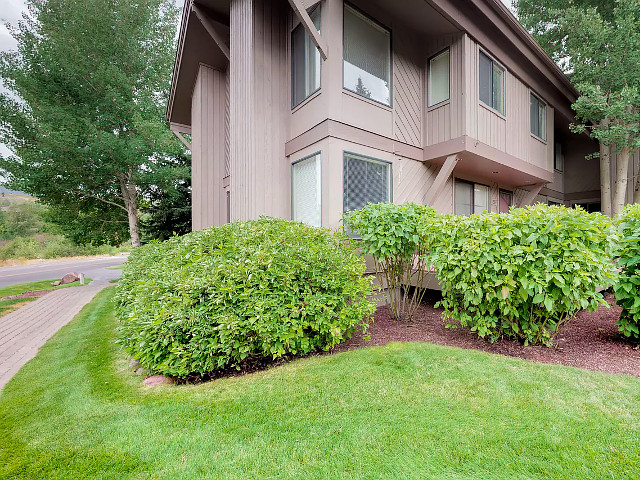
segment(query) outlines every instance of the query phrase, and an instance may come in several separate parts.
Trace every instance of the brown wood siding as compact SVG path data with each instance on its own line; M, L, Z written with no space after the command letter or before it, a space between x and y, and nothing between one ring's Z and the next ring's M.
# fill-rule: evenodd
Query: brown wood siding
M238 0L231 3L231 85L230 89L231 105L231 220L245 220L258 218L260 214L288 218L290 209L290 170L284 152L289 94L283 86L287 84L287 36L285 4L269 0Z
M492 52L486 50L465 35L464 40L466 54L464 66L467 96L466 107L466 134L477 140L532 164L550 171L553 171L554 133L554 110L544 97L544 92L532 92L547 102L547 138L545 142L532 136L530 122L530 101L531 89L507 69L505 80L505 116L480 102L479 97L479 81L478 74L479 52L484 51L491 56ZM495 59L500 64L500 57Z
M423 116L422 112L423 100L423 69L421 63L417 60L418 56L413 52L417 42L407 34L400 31L394 35L393 77L394 101L394 138L402 142L418 147L422 146L422 124Z
M464 111L465 102L464 91L465 80L464 75L464 36L443 36L429 42L426 49L426 56L423 67L425 74L425 79L423 86L425 92L424 103L426 111L425 129L425 145L429 146L456 138L463 134ZM428 61L431 57L445 49L449 47L450 55L450 99L442 104L432 107L428 107L427 90L428 86L426 74L428 70Z
M224 175L225 155L225 83L224 74L207 66L201 65L194 89L192 100L192 215L193 229L197 230L224 223L226 216L226 203L224 199L222 184L222 179Z
M230 152L230 70L228 67L225 73L225 166L224 173L225 177L229 176L231 171L230 162L231 155Z

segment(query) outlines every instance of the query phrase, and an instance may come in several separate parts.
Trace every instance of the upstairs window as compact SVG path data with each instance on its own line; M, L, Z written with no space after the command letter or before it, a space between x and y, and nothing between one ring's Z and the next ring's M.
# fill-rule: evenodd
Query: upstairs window
M505 70L492 59L481 51L479 52L479 97L481 102L504 115L505 111Z
M547 105L535 95L531 93L530 98L530 115L531 133L545 142L547 137L546 131L547 129L546 125L547 123Z
M292 82L292 109L314 93L320 89L320 76L321 62L320 53L302 24L299 24L291 33ZM318 6L310 12L310 17L319 32L321 15L319 6Z
M558 171L562 172L564 168L564 153L562 148L562 144L559 142L555 142L554 163L554 169Z
M292 168L292 220L305 223L311 226L321 227L321 175L320 152L293 163Z
M386 105L391 105L391 35L389 31L353 8L345 4L344 9L343 67L343 87L357 94Z
M343 211L360 210L369 203L391 202L391 164L386 162L345 152L343 164Z
M430 107L447 101L450 97L450 55L449 48L429 60L428 65L428 106Z
M454 213L457 215L462 215L467 216L480 213L484 211L489 211L489 189L486 185L477 184L459 180L455 180L454 202L455 200Z

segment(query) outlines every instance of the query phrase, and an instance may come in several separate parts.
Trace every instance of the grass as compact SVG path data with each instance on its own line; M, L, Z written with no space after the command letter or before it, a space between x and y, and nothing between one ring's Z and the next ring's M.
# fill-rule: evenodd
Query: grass
M71 284L62 285L55 287L50 284L56 280L44 280L42 281L30 282L4 287L0 287L0 298L11 296L19 295L29 291L50 290L79 286L79 282L75 282ZM32 301L37 300L36 296L35 297L5 300L0 301L0 317L5 315L23 306ZM89 278L85 278L85 284L88 284L92 280Z
M124 267L124 265L115 265L117 266L112 266L106 267L106 269L113 270L122 270Z
M535 479L640 478L640 379L540 364L474 351L417 343L391 345L304 359L259 373L192 386L163 386L150 389L141 386L141 378L129 373L123 354L114 343L113 289L109 287L43 347L36 358L25 366L0 394L0 478L29 479L35 478L300 479L426 479Z

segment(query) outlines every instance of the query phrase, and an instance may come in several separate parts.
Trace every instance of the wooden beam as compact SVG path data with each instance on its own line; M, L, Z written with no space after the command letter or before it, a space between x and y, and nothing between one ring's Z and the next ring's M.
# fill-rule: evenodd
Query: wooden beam
M221 50L228 60L230 60L230 52L229 48L224 41L222 37L215 28L208 15L203 11L195 4L193 4L193 11L209 34Z
M328 51L328 47L324 39L313 23L306 9L300 0L288 0L291 6L307 32L310 36L312 41L318 49L323 60L327 60Z
M183 126L180 124L174 123L170 123L170 129L187 148L191 151L192 147L191 143L187 141L183 134L184 133L191 134L191 127L187 126Z
M427 192L424 203L427 205L431 205L444 186L451 175L459 159L457 154L453 154L448 156L436 177L433 183Z
M545 184L541 183L539 184L535 184L530 187L530 190L527 191L521 200L518 206L521 207L527 206L532 204L535 199Z

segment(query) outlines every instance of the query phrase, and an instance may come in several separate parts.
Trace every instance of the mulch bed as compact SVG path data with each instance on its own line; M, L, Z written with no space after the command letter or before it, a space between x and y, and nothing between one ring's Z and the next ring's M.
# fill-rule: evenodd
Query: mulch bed
M0 298L0 301L10 300L24 298L37 298L42 296L55 290L51 289L49 290L28 291L21 294L17 295L8 296Z
M343 351L363 347L384 345L390 342L427 342L478 350L550 364L559 364L614 374L626 374L640 377L640 350L637 345L632 345L619 333L615 323L621 313L610 293L605 296L611 307L601 307L595 312L581 311L555 338L553 347L533 346L525 346L514 340L502 339L492 344L464 328L446 328L441 317L442 310L434 308L434 304L438 299L437 293L430 293L420 306L416 315L412 321L394 321L387 307L379 307L375 315L374 321L369 330L370 340L364 341L361 333L357 333L347 342L335 348L334 352Z

